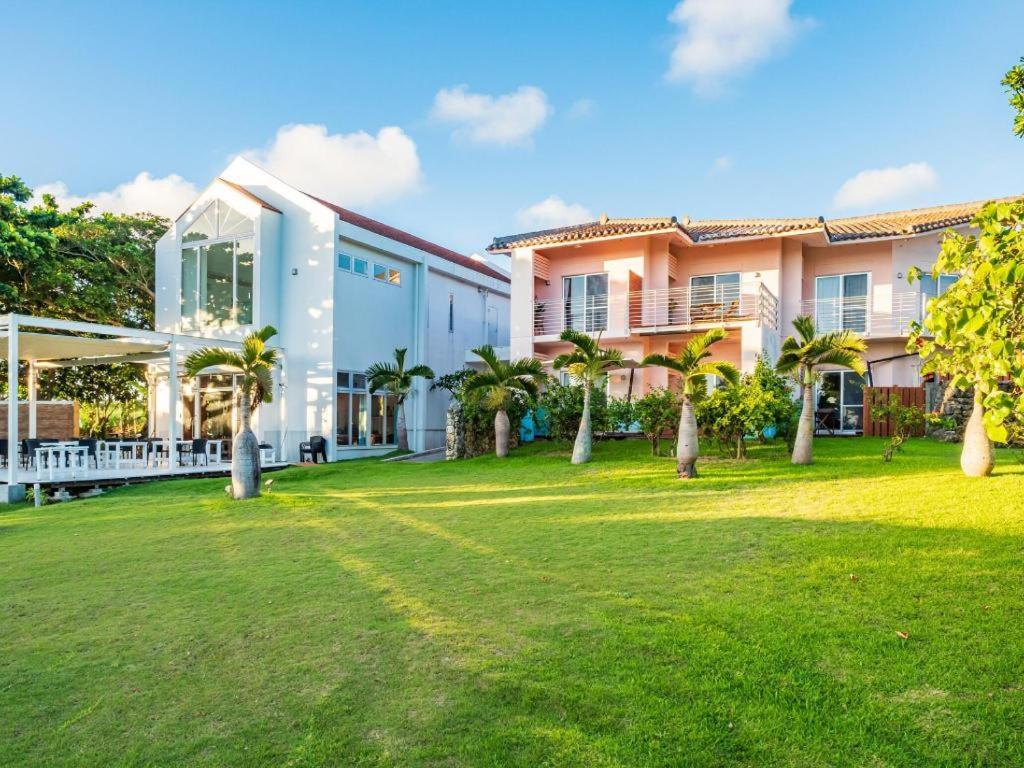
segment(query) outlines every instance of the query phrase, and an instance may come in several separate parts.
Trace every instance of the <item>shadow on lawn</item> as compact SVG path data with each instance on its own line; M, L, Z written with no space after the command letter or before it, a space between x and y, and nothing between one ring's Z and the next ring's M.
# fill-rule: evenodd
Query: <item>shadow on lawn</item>
M393 617L389 638L402 648L363 643L359 655L383 655L372 667L386 679L337 692L317 710L316 722L328 729L339 711L357 719L361 756L410 762L509 765L819 764L825 755L842 755L849 764L921 765L954 762L1019 764L1024 754L1014 712L1020 698L1019 669L1008 649L1024 645L1015 613L1023 592L1016 574L1021 538L935 528L914 530L874 523L736 518L645 526L646 549L609 547L608 529L551 537L520 555L425 520L398 519L417 543L416 570L376 549L335 561ZM437 697L434 705L410 718L405 697L380 697L380 690L401 690L404 679L426 676ZM483 595L469 584L488 584Z

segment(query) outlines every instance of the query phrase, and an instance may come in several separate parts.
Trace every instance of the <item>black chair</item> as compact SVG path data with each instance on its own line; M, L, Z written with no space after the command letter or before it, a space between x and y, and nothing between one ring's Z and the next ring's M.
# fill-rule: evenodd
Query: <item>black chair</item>
M78 439L77 441L78 445L87 448L87 457L86 461L87 465L90 459L98 469L98 459L97 454L98 440L96 439L88 438L86 439Z
M208 440L204 438L193 438L188 450L191 455L193 467L197 465L199 457L201 456L205 465L209 465Z
M9 459L9 443L5 436L0 439L0 466L6 466Z
M312 436L309 441L300 443L299 448L299 460L302 461L305 455L310 455L310 460L314 463L318 463L318 456L323 458L323 462L327 463L326 442L325 437L319 436Z

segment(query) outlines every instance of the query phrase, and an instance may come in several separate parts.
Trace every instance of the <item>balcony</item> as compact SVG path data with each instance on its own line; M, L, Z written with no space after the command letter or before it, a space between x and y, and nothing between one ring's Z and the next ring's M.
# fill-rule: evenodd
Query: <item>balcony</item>
M563 330L570 328L594 334L602 333L609 337L685 332L719 326L735 326L749 321L774 330L778 330L778 300L762 283L751 283L689 288L674 288L591 295L577 298L536 301L534 309L534 337L557 337Z
M918 292L901 292L893 295L891 303L874 302L871 297L863 296L810 300L801 302L801 313L813 317L818 331L848 330L868 338L896 338L908 336L910 322L921 321L924 315L924 308L927 298Z

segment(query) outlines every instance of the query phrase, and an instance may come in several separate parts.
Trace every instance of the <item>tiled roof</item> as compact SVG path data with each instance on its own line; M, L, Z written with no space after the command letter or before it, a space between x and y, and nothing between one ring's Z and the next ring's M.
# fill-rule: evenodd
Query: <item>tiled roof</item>
M336 213L342 221L429 253L456 264L506 283L510 282L509 277L490 266L484 263L404 231L349 210L312 195L305 193Z
M501 251L513 247L534 246L606 237L629 235L679 229L679 223L675 217L664 218L630 218L610 219L603 217L599 221L496 238L488 250L492 251Z
M968 223L988 200L835 219L821 217L701 220L684 219L680 222L676 218L614 219L604 217L599 221L567 227L496 238L488 250L495 252L506 251L513 247L528 247L559 244L604 237L624 236L666 230L677 230L686 235L695 243L745 238L768 237L818 231L824 233L832 243L875 238L913 235ZM1012 197L999 200L1018 200L1022 198Z

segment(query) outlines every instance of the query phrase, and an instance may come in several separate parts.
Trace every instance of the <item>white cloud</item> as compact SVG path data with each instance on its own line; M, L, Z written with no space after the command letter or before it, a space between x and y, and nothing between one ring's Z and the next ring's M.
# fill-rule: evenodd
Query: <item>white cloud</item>
M399 127L382 127L375 136L362 131L348 134L330 134L324 125L310 124L295 124L281 127L267 148L246 150L242 154L297 188L343 205L359 206L395 199L415 190L423 179L416 143Z
M528 142L534 132L538 130L553 111L543 90L533 86L522 86L513 92L497 96L470 93L466 84L442 89L436 94L431 114L432 119L455 125L455 137L483 144L507 145Z
M681 0L668 17L670 21L680 27L679 37L672 51L667 78L673 81L691 83L699 93L713 93L727 79L784 49L801 30L814 22L791 16L791 0Z
M570 106L567 112L568 116L573 119L582 119L590 117L594 112L596 108L596 104L592 99L586 98L582 98L573 102Z
M725 173L732 169L733 165L733 160L731 156L727 155L723 155L716 158L713 162L709 170L709 175L717 175Z
M553 195L543 200L517 212L517 218L522 226L534 229L546 229L582 223L595 220L593 214L585 207L579 204L568 204L558 196Z
M863 208L905 199L938 186L938 176L932 167L923 161L898 167L864 170L844 182L834 196L833 204L836 209L850 209Z
M41 201L43 194L52 194L62 208L70 208L87 201L94 202L94 211L118 213L132 213L149 212L171 218L180 214L199 195L196 186L174 173L160 178L154 178L149 172L143 171L130 181L118 185L111 191L97 192L82 196L71 194L66 184L60 181L41 185L34 190L34 200Z

